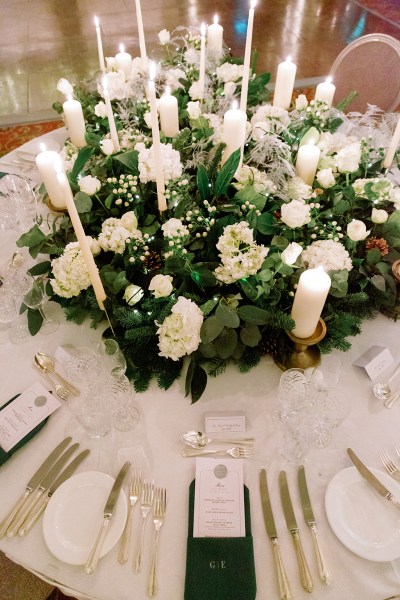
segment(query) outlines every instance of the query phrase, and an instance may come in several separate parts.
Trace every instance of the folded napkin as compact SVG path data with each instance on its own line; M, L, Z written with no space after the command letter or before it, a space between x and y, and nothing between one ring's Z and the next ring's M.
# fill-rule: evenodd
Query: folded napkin
M256 595L256 581L253 546L253 539L251 533L251 526L249 492L248 488L244 485L244 496L246 533L246 537L193 538L193 532L195 481L192 481L189 490L189 518L186 567L185 589L184 600L254 600Z
M20 448L27 442L34 437L34 435L40 431L43 427L47 421L47 417L45 420L40 423L21 440L10 450L6 453L0 446L0 467ZM12 398L5 404L0 408L0 411L12 402L16 398L21 394L18 394Z

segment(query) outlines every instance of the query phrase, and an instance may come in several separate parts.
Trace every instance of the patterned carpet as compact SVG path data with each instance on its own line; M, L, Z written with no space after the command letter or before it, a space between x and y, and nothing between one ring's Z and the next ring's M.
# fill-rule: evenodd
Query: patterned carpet
M60 120L53 120L55 121L50 121L26 124L2 128L0 130L0 156L5 154L20 146L24 143L41 135L58 128L65 124Z

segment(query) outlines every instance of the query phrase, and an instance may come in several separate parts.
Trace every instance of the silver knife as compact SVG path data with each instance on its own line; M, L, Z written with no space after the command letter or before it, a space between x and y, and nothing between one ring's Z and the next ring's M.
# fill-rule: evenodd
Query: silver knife
M16 534L18 530L23 524L28 515L31 513L42 496L47 489L61 471L71 456L79 446L79 443L75 443L69 447L53 465L42 479L37 487L35 496L31 500L28 505L24 507L24 510L21 510L11 526L7 531L7 536L12 537Z
M275 562L278 579L279 590L281 600L288 600L292 598L290 586L281 555L277 533L269 493L267 482L267 478L266 469L261 469L259 477L261 501L265 525L267 534L271 541Z
M331 581L330 574L320 547L317 531L315 519L308 490L305 473L305 469L303 465L300 465L298 472L298 482L302 507L304 518L312 533L312 539L317 561L319 575L321 580L324 584L329 585Z
M292 504L288 487L286 473L281 470L279 477L280 488L282 504L287 526L292 536L295 548L299 568L300 578L303 587L306 591L312 593L314 586L311 575L304 553L300 538L299 531Z
M37 505L35 505L34 510L31 510L22 526L18 529L18 535L23 536L30 532L30 531L37 521L45 509L50 499L58 487L65 481L70 478L82 461L89 455L90 451L87 449L82 452L76 457L67 466L50 486L47 491L46 495L42 496Z
M69 444L73 438L67 437L53 450L37 470L28 482L24 493L20 497L10 512L0 524L0 539L2 539L16 516L25 503L26 500L32 492L38 485L43 477Z
M112 518L119 495L124 479L130 468L131 464L128 460L120 470L115 480L105 505L103 513L103 520L98 535L85 566L85 571L89 574L93 573L97 565L109 525Z
M384 498L390 502L395 506L400 509L400 503L393 495L379 480L362 462L354 452L351 448L347 448L347 453L359 472L366 481Z

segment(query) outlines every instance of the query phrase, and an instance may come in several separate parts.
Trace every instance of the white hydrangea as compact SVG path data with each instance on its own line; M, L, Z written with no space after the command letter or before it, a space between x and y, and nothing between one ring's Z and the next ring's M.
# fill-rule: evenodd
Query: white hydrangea
M372 192L378 195L377 200L379 202L386 201L390 200L391 193L394 188L393 184L388 179L376 177L377 178L360 178L354 181L353 188L357 196L366 197L366 185L370 186Z
M225 83L230 82L235 82L242 78L243 74L244 66L240 65L232 64L227 62L216 68L216 72L217 78L221 81Z
M188 48L190 49L186 50L183 56L185 62L190 65L195 65L199 64L200 60L200 53L194 49L192 48Z
M180 160L180 155L178 151L174 150L171 144L161 144L161 150L164 175L165 182L177 179L182 176L183 166ZM139 160L139 178L142 183L146 183L150 181L156 181L154 154L153 146L146 148L145 144L140 142L134 147L139 153L138 162Z
M186 225L184 225L180 219L175 218L171 218L164 223L161 227L164 237L171 238L180 237L184 237L189 235L189 230Z
M287 225L291 228L301 227L306 224L310 222L311 218L310 211L310 207L302 201L296 200L292 200L288 203L282 205L281 210L281 220Z
M130 79L131 82L140 78L147 78L148 76L149 62L148 58L136 57L132 61L132 67Z
M241 169L236 173L235 177L237 181L234 185L235 188L239 190L247 186L251 185L254 187L255 191L261 194L274 194L277 190L276 186L268 177L266 173L248 165L243 165Z
M314 242L304 250L301 255L301 260L302 266L309 268L323 267L326 271L347 269L347 271L351 271L353 267L351 259L348 252L342 244L333 240L318 240Z
M287 110L283 109L283 108L267 104L259 107L252 117L251 119L252 133L252 138L257 141L261 140L267 133L281 133L290 123L290 118Z
M126 81L124 73L121 71L116 72L112 71L103 76L106 77L108 93L109 93L110 100L121 100L132 97L134 93L132 87L129 82ZM98 92L103 98L103 87L101 81L98 84Z
M122 220L112 217L105 220L102 224L102 230L98 237L98 241L101 248L105 251L112 251L119 254L123 253L125 249L127 241L133 237L138 239L142 237L141 231L136 230L130 231L123 226L121 221Z
M311 186L307 184L299 177L295 176L287 181L284 187L284 192L287 197L292 200L298 200L300 201L310 199L313 195L313 190Z
M222 140L223 124L223 120L217 115L213 113L204 113L204 117L208 120L210 126L214 131L212 138L213 142L217 144L221 142Z
M159 341L158 345L160 350L159 355L166 358L170 358L175 361L179 360L183 356L188 355L197 350L201 340L200 336L200 332L204 317L202 312L195 302L180 296L171 311L171 315L167 316L161 326L158 324L158 331Z
M216 246L220 253L220 257L222 265L216 268L214 272L217 279L222 282L228 284L257 273L261 267L263 262L269 251L265 246L256 244L253 239L253 233L247 222L241 222L226 226Z
M83 255L80 249L78 242L73 242L66 245L63 254L59 257L51 261L51 265L54 278L50 280L52 286L55 293L62 297L69 298L74 297L79 295L81 291L86 289L91 285L91 281Z
M322 132L320 136L317 144L323 154L337 154L341 150L357 140L353 137L349 137L344 134L340 132L331 133L329 132Z
M166 85L170 87L171 91L172 92L183 87L179 80L182 79L186 80L186 74L184 70L177 68L173 68L175 69L170 69L165 72L165 81Z

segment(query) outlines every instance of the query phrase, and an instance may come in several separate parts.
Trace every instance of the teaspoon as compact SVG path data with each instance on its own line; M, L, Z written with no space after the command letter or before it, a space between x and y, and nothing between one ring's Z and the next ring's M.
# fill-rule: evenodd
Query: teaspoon
M254 444L255 438L246 438L226 439L228 438L210 439L204 432L189 431L182 433L181 438L185 444L193 448L201 448L211 443L216 443L221 444L225 443L230 444L235 444L246 445L250 446Z
M399 373L400 371L400 363L394 372L386 382L378 382L373 385L373 393L376 398L380 400L387 400L390 396L393 391L390 384Z
M56 372L54 360L48 355L42 352L38 352L35 356L35 361L38 365L44 372L48 372L53 373L57 377L61 384L65 386L69 390L71 394L78 396L80 395L80 391L67 381L59 374Z

